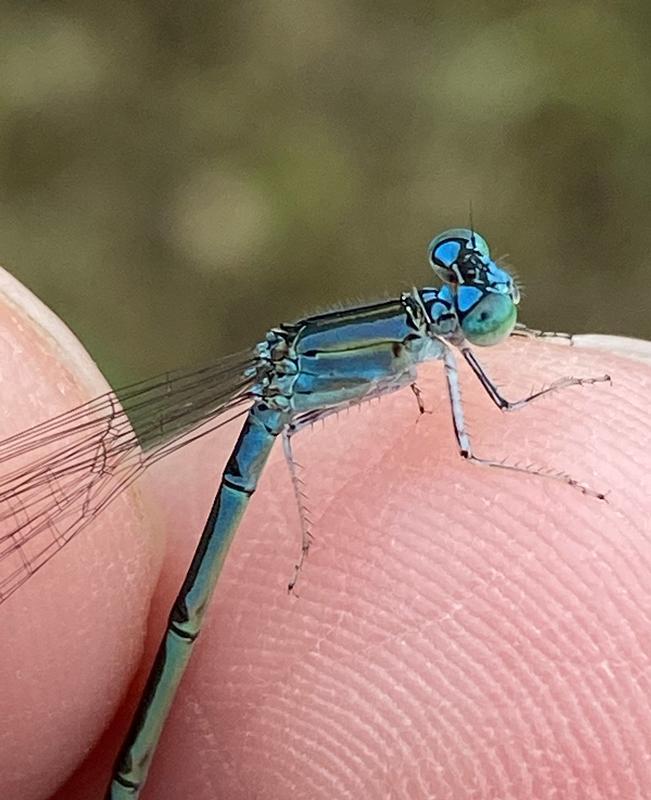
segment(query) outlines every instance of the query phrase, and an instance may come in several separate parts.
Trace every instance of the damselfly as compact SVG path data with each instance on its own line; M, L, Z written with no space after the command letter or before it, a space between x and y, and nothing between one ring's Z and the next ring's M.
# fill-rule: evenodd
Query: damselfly
M407 386L413 390L421 413L425 411L416 382L417 364L429 360L443 360L456 439L462 457L493 468L530 473L569 484L583 493L602 499L603 495L567 476L475 457L465 427L457 374L456 353L462 355L494 403L502 410L515 410L552 391L569 386L608 381L608 375L595 378L568 377L518 401L507 402L485 372L469 346L493 346L512 334L544 335L516 323L519 290L512 276L492 259L486 240L469 229L454 229L437 236L429 245L428 258L443 287L414 289L391 300L307 318L272 329L253 350L230 356L203 370L172 373L104 395L0 443L0 461L5 471L0 483L0 518L8 531L0 536L0 602L10 596L151 464L235 417L244 417L243 427L225 470L196 551L169 618L168 626L106 796L112 798L137 798L144 784L151 759L231 541L277 437L281 436L302 523L302 550L288 589L293 590L311 540L292 450L292 438L302 428L341 410Z

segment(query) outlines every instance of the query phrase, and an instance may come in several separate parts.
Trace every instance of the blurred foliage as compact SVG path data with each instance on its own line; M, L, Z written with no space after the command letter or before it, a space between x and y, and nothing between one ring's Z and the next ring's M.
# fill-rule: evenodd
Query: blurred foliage
M168 367L201 363L255 341L269 326L342 302L372 299L433 281L423 256L430 237L446 227L467 225L471 202L476 227L515 268L527 287L522 316L533 327L651 336L648 266L651 232L646 222L651 187L650 6L647 0L632 2L467 2L295 0L91 3L79 2L2 3L0 42L0 261L37 293L72 327L115 383L122 383Z

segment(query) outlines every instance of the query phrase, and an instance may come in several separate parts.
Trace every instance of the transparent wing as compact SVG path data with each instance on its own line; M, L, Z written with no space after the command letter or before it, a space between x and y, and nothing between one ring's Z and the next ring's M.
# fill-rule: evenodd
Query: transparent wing
M24 583L152 463L246 412L254 376L255 357L249 350L226 358L208 367L190 372L171 372L101 396L0 442L0 604Z

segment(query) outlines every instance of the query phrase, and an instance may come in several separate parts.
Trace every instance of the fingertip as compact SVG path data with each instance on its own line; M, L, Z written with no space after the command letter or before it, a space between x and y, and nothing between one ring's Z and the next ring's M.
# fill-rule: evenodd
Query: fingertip
M25 799L45 797L71 772L106 726L129 682L141 651L148 606L161 549L135 491L128 490L95 521L86 527L0 606L3 640L12 642L0 660L0 717L7 732L0 753L0 796ZM6 271L0 269L0 386L2 393L0 440L73 408L108 389L105 380L72 332L39 300ZM0 475L16 469L15 459L0 465ZM11 531L11 520L3 522L3 533ZM65 731L65 747L61 747L61 731ZM0 570L7 567L8 561L0 561ZM54 529L38 534L50 537Z
M637 338L599 334L582 334L574 337L575 347L585 349L594 349L607 352L647 364L651 364L651 342Z
M650 496L648 454L642 463L639 429L645 418L639 375L622 359L534 342L485 353L491 374L512 397L565 375L613 375L615 386L573 386L508 417L500 414L468 372L462 378L466 414L475 446L482 455L539 463L608 489L609 506L562 483L470 465L458 458L441 365L424 367L418 379L432 414L421 420L408 391L331 419L296 438L295 447L315 515L316 540L301 578L300 602L289 601L284 588L300 547L300 528L282 455L276 449L243 522L152 767L150 791L157 798L177 796L181 786L194 797L244 797L257 790L270 794L331 797L334 784L344 793L389 796L397 785L418 785L422 796L465 796L468 776L496 796L512 791L516 775L523 799L532 784L545 794L572 791L578 766L588 775L604 775L619 795L626 792L630 760L643 764L646 742L629 731L644 731L650 720L635 700L635 676L644 662L645 594L648 546L640 510ZM172 507L181 537L201 524L217 484L219 469L238 433L232 429L229 439L197 455L196 482L202 482L202 498L184 493ZM594 743L602 739L621 742L627 746L604 756ZM604 668L618 670L617 684L603 682ZM169 495L173 495L175 469L169 462ZM295 752L310 752L310 759L295 759ZM204 752L220 754L208 765Z
M16 278L0 266L0 326L3 369L10 375L20 375L24 371L28 373L28 380L32 381L31 375L36 370L42 371L44 379L52 377L52 384L46 397L54 406L57 392L52 392L51 388L63 390L60 380L65 371L65 377L79 385L79 391L93 396L107 389L108 385L85 349L73 333L57 315ZM56 405L51 411L57 412Z

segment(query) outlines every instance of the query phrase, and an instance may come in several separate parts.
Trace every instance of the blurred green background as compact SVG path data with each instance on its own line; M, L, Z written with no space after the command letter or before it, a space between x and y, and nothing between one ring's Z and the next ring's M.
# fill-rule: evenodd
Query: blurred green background
M526 287L522 316L531 326L582 332L604 332L651 337L650 293L648 276L651 133L651 3L637 2L352 2L334 1L183 2L0 2L0 203L0 261L42 298L72 327L116 385L174 366L195 365L253 342L271 325L343 302L372 299L433 282L423 255L430 237L446 227L467 225L471 202L475 226L518 272Z

